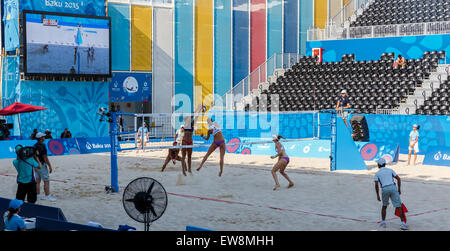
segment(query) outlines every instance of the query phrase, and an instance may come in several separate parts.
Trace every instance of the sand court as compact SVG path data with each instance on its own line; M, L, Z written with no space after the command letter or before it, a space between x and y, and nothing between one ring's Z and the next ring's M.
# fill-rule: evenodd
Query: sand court
M126 185L136 178L144 176L156 179L163 185L168 193L168 207L163 216L151 226L150 230L171 231L183 231L187 225L226 231L246 230L250 231L319 230L370 230L386 231L379 228L381 202L377 202L374 187L373 176L377 169L373 163L367 163L369 170L359 171L329 171L329 161L325 159L292 158L286 172L296 185L292 188L287 189L288 182L278 173L281 189L272 191L274 183L270 171L275 161L266 156L226 154L223 177L218 177L219 167L219 154L213 153L200 172L195 171L204 155L202 152L193 152L192 173L185 177L181 175L181 164L169 164L164 172L160 171L168 150L148 151L137 154L133 151L120 152L118 159L120 193L107 194L103 188L110 183L110 165L109 154L72 155L67 156L49 157L55 171L51 174L51 192L58 200L54 202L39 200L37 203L61 208L69 221L84 224L90 221L99 222L105 227L117 229L119 225L127 224L143 231L144 225L129 218L122 206L122 192ZM387 167L393 168L402 179L402 200L408 208L407 220L411 230L450 230L449 221L443 219L450 219L450 168L433 166L406 166L407 156L401 155L400 162ZM12 159L2 159L0 163L0 196L10 198L15 196L15 182L16 172L12 164ZM394 208L390 205L387 211L387 231L400 231L400 221L394 214Z

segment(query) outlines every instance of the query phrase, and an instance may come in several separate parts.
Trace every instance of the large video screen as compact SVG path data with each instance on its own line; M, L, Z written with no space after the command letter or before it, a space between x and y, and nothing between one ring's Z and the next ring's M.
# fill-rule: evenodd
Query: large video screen
M39 74L52 75L88 75L111 76L110 28L110 17L96 17L44 12L24 11L24 43L25 49L24 72L27 75Z

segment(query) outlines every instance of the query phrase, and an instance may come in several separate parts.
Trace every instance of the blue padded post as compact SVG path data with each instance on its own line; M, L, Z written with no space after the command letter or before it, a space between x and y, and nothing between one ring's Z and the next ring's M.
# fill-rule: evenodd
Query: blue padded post
M335 155L334 159L335 163L335 169L331 170L367 170L366 165L353 139L349 130L346 126L342 118L336 116L336 114L332 114L336 119L336 144L332 144L335 148Z
M111 182L112 192L119 192L118 177L118 173L117 152L117 123L116 113L111 113L111 118L112 120L110 124L110 128L111 132L110 131L111 148L110 146L111 152Z

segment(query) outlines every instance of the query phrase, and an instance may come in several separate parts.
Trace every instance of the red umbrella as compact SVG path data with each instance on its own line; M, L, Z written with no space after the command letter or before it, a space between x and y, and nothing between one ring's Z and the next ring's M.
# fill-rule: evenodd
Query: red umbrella
M22 113L26 113L38 111L48 109L44 107L43 107L26 104L16 102L5 108L0 110L0 115L14 115Z
M48 109L45 107L43 107L26 104L16 102L5 108L0 110L0 115L4 115L5 116L10 115L14 115L22 113L28 113L43 110ZM21 135L20 124L20 115L19 117L19 131Z

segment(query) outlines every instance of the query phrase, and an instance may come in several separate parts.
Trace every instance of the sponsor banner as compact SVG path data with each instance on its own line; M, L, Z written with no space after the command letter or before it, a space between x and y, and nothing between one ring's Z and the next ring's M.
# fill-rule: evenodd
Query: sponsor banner
M436 146L434 147L430 147L425 156L423 163L425 165L447 166L450 166L450 147L442 147Z
M110 137L101 137L99 138L81 138L77 139L80 151L81 154L100 153L105 152L109 152L111 148L110 139Z
M106 16L105 5L105 1L97 0L19 0L20 11L25 10L42 11L53 12L74 14L96 16Z
M287 155L293 157L316 158L329 158L330 154L330 140L298 140L300 141L283 142ZM227 141L227 151L229 153L241 154L264 155L268 156L276 154L275 147L274 143L258 144L245 144L246 142L271 141L271 138L264 139L258 138L233 138ZM244 143L239 145L228 145L234 143Z
M375 161L381 158L385 159L387 163L397 162L399 155L399 144L389 144L377 142L355 142L356 145L361 155L365 161Z
M112 79L110 83L110 102L151 102L152 80L152 73L123 73L113 72L112 75Z
M70 139L52 139L43 141L47 148L47 155L50 156L65 155L80 154L80 150L78 146L77 139L72 138ZM38 142L35 140L5 140L0 142L0 159L7 158L16 158L15 148L17 145L28 146L33 146Z
M106 152L110 151L110 137L99 137L97 138L81 138L59 139L52 139L43 141L47 148L47 155L50 156L66 155L95 153ZM9 158L16 158L15 148L17 145L28 146L33 146L38 142L35 140L5 140L0 142L0 159Z

